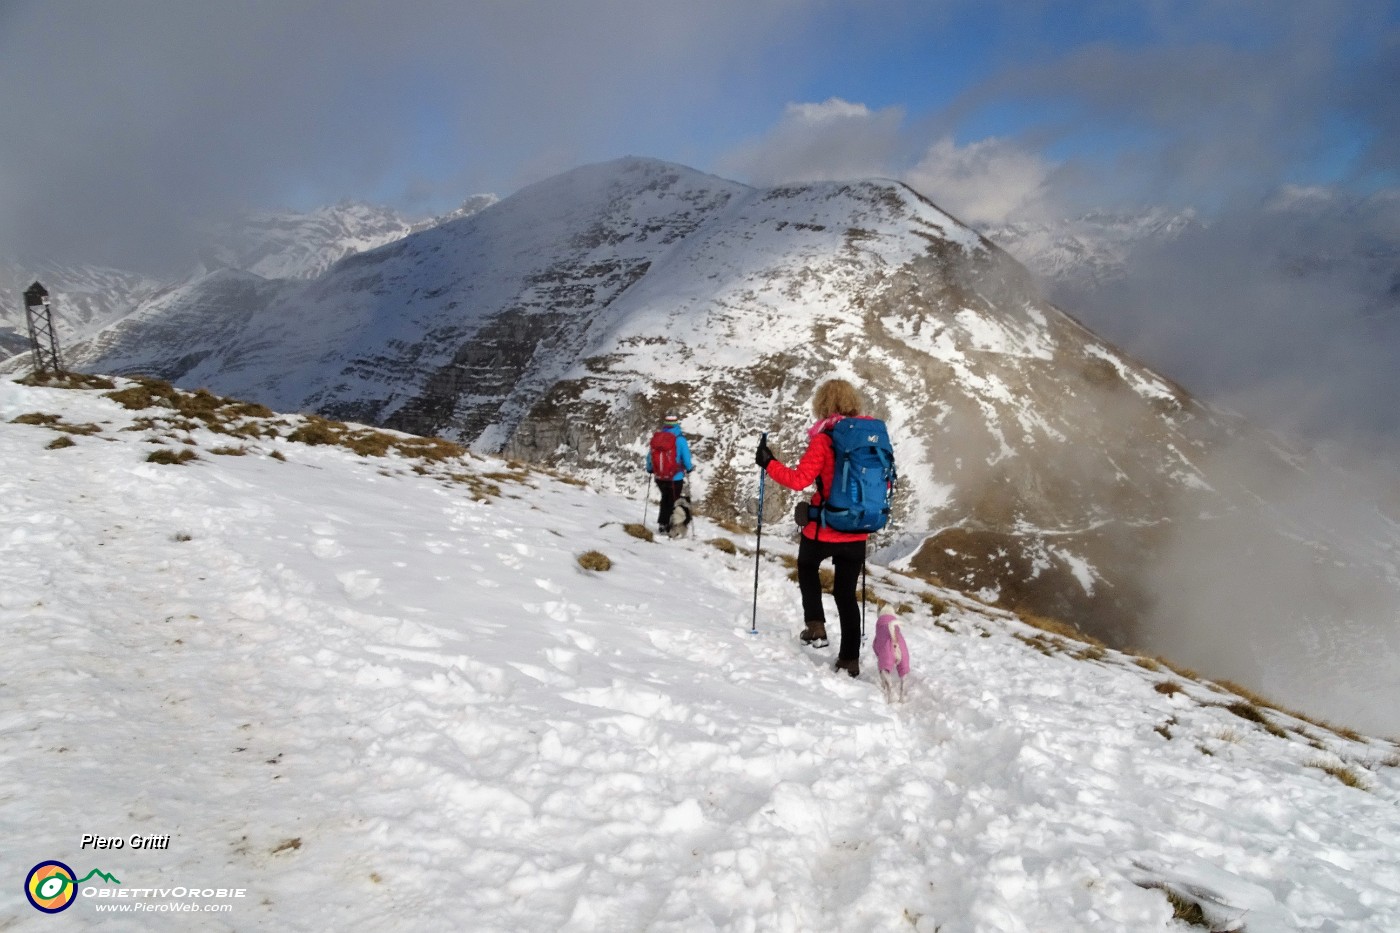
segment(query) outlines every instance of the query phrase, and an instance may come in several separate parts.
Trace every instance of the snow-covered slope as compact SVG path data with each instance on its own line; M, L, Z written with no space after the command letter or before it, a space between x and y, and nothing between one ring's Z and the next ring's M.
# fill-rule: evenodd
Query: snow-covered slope
M252 273L222 267L214 272L200 272L188 280L157 292L114 326L98 333L79 349L66 355L70 366L80 353L95 352L104 355L111 371L161 373L193 367L209 355L243 337L248 321L277 297L298 287L294 282L266 279ZM124 339L131 332L140 333L140 341Z
M900 609L915 665L907 704L887 706L871 669L854 681L830 672L831 652L800 648L789 535L767 531L756 563L750 537L702 521L694 539L650 543L626 533L641 504L487 457L442 458L442 446L121 383L120 404L101 389L34 388L0 380L0 565L0 625L8 634L0 707L0 750L15 792L0 795L0 819L7 828L0 924L21 929L59 922L109 929L648 931L710 930L1109 933L1180 930L1191 916L1255 932L1314 930L1363 933L1400 928L1400 748L1308 723L1161 666L1028 627L1008 614L904 575L876 571L873 591ZM26 904L19 880L49 859L87 878L60 922ZM84 849L83 835L166 838L164 848ZM612 559L609 571L583 571L576 558L593 549ZM330 443L338 438L366 449L391 441L404 448L369 457ZM751 627L757 563L757 636Z
M1400 705L1400 650L1400 528L1369 504L1299 511L1285 495L1324 475L1320 468L1210 408L1086 329L1044 298L1023 266L902 184L879 180L756 189L655 160L625 159L575 170L527 188L479 212L344 259L314 281L267 286L250 279L198 282L71 351L78 369L147 373L292 410L305 410L448 438L581 476L600 488L639 494L644 440L668 408L681 410L701 463L695 498L711 518L742 516L752 492L752 449L762 429L789 458L804 445L811 390L830 374L853 379L894 432L902 479L893 529L877 540L876 554L1008 606L1069 620L1116 644L1184 654L1192 663L1347 720L1388 727ZM1221 618L1213 599L1184 608L1179 594L1201 589L1200 566L1212 586L1269 594L1265 608ZM1262 547L1269 559L1225 580L1221 569ZM769 520L786 520L793 498L774 490ZM1237 633L1232 643L1203 634Z

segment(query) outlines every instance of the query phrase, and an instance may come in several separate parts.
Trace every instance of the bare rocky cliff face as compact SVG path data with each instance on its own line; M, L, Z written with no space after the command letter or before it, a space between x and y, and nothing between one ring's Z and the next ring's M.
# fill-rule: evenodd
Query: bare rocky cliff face
M1220 538L1211 529L1248 526L1312 571L1327 562L1348 568L1345 590L1381 607L1399 590L1395 523L1367 525L1363 549L1349 536L1290 514L1276 496L1315 469L1101 340L1039 294L1028 273L1000 249L900 183L879 180L755 189L658 161L631 159L583 168L533 186L473 214L342 260L310 283L271 282L243 274L197 283L69 352L81 370L150 373L287 410L304 410L449 438L569 472L641 498L644 441L667 411L680 411L700 463L692 491L703 515L745 521L758 483L752 453L761 430L785 460L802 452L814 386L829 376L849 377L892 428L901 476L893 527L875 539L875 559L924 573L1013 609L1063 618L1118 646L1135 645L1180 657L1171 632L1180 590L1197 586L1183 555ZM1293 653L1346 673L1350 656L1331 650L1329 608L1310 605ZM768 522L788 528L794 497L768 484ZM1253 647L1228 674L1248 683Z

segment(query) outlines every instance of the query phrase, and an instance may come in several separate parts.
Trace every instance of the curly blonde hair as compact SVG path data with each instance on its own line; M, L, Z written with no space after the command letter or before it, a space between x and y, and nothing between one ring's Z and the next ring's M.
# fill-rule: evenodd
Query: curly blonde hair
M818 387L813 398L812 411L817 418L822 419L838 414L846 416L855 416L861 414L861 399L856 389L848 381L841 379L832 379L825 382Z

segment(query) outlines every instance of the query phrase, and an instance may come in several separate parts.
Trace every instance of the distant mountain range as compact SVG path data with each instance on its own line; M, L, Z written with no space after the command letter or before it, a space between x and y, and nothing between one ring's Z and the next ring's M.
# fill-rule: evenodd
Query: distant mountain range
M0 279L6 286L0 293L0 357L29 348L22 294L33 281L40 281L49 292L55 308L55 325L61 345L91 334L128 313L137 305L159 291L163 284L150 276L102 267L48 263L27 263L0 258Z
M206 251L208 269L227 268L248 272L269 279L314 279L339 260L395 241L420 230L474 213L495 202L495 196L481 195L469 199L459 209L443 216L414 221L391 209L347 202L308 213L274 212L251 213L234 222L213 227Z
M21 294L32 281L40 281L50 293L59 338L62 344L86 338L158 297L222 270L249 272L261 278L303 280L317 277L342 258L398 240L416 231L473 213L495 202L495 196L481 195L469 198L461 207L444 216L413 220L392 209L348 203L304 213L288 211L247 213L238 219L211 226L199 251L205 261L177 281L162 280L150 275L95 266L33 262L0 258L0 280L9 286L0 291L0 357L29 348Z
M902 184L877 180L755 188L655 160L627 159L573 170L451 220L407 233L388 216L346 208L340 220L305 218L260 227L267 251L229 249L224 255L280 275L223 267L147 296L125 317L65 349L78 370L149 374L266 404L444 437L586 477L595 484L643 496L643 441L666 411L680 410L701 464L693 484L697 505L713 518L750 521L757 478L752 452L760 430L788 460L804 447L812 389L831 374L853 379L893 431L901 475L893 528L876 539L875 557L1015 610L1065 619L1114 644L1160 651L1323 712L1400 702L1400 644L1357 634L1400 604L1400 530L1365 501L1306 511L1290 493L1324 477L1324 468L1208 405L1099 337L1044 298L1034 276L1006 251ZM1124 241L1177 236L1195 220L1164 215L1151 218L1083 220L1072 238L1029 227L998 234L1050 262L1111 275ZM379 230L385 241L309 274L355 231ZM1253 602L1216 597L1203 617L1182 594L1238 585ZM766 522L786 531L794 498L768 485Z

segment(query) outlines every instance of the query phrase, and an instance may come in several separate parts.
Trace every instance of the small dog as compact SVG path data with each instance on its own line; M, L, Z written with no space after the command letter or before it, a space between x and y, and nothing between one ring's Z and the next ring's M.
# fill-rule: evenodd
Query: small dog
M690 501L688 496L682 495L675 500L670 524L667 533L670 538L674 539L682 537L692 530L692 520L693 514Z
M894 703L896 694L894 676L898 675L897 699L902 703L905 699L905 679L910 669L910 659L908 649L896 615L889 613L879 615L872 647L876 657L882 687L887 702Z

